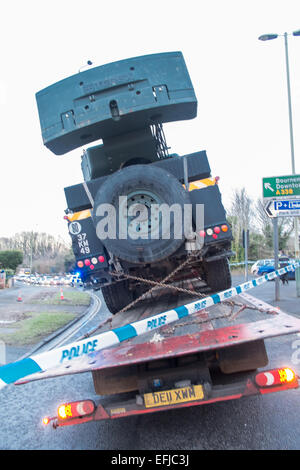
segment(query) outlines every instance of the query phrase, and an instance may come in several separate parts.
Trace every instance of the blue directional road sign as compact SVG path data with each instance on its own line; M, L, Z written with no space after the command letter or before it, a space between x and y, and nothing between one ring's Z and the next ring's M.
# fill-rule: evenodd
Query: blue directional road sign
M300 210L300 200L281 200L279 201L274 201L274 209L279 211L286 210Z
M273 200L268 202L265 206L265 211L269 217L281 217L286 216L291 217L296 216L300 216L300 199L289 199L285 200Z

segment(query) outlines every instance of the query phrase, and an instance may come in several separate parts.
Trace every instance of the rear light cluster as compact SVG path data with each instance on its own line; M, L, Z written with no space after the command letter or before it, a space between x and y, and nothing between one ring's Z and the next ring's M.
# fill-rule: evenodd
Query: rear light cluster
M66 421L69 419L77 418L81 418L86 416L90 416L94 413L96 409L96 405L93 401L88 399L89 400L84 400L73 402L63 404L58 407L57 412L57 418L62 421ZM52 418L47 416L42 419L43 426L46 426L52 421L57 419L53 417Z
M93 257L89 259L81 260L77 262L77 266L80 268L83 268L84 266L89 267L92 271L95 267L95 266L99 261L99 263L103 263L105 260L104 256L102 255L101 255L97 257Z
M86 416L92 414L95 410L95 405L93 401L91 400L85 400L83 401L78 401L60 405L57 412L58 414L59 419L60 419L64 420L72 418L77 418L82 416Z
M258 373L255 377L256 384L260 387L265 387L274 386L278 385L291 383L297 380L296 374L292 369L288 368L283 368L279 369L276 369Z
M228 225L224 224L220 226L216 226L212 228L209 228L205 230L201 230L199 233L200 237L210 236L214 239L217 239L219 234L223 232L225 233L229 230Z

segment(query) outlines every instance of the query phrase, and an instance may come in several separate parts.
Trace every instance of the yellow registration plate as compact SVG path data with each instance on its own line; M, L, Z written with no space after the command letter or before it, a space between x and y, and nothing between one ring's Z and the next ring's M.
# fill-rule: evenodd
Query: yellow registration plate
M203 399L204 397L203 389L202 385L196 385L194 386L184 387L176 389L161 391L150 393L144 394L144 399L145 407L148 408L160 406L175 405L181 403Z

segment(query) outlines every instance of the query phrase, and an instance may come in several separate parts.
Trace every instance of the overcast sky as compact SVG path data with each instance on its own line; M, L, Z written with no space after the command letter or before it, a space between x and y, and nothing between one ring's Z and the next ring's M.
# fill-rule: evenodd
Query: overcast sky
M63 218L66 205L63 188L83 181L80 166L81 148L62 156L56 156L43 146L35 98L35 93L51 84L76 73L90 59L95 66L131 57L161 52L182 51L194 86L198 101L198 116L194 120L164 125L168 144L172 152L183 154L206 149L214 177L220 175L220 187L225 205L229 206L233 190L245 186L250 196L255 199L261 196L261 177L291 174L291 161L284 48L283 36L268 42L258 41L258 36L264 33L283 33L300 29L300 0L159 0L104 1L84 0L12 0L1 3L0 17L1 21L0 33L1 45L0 106L1 164L0 171L1 209L0 236L9 236L24 230L44 231L68 239L66 223ZM295 147L296 173L300 172L299 152L300 148L300 37L290 36L289 49Z

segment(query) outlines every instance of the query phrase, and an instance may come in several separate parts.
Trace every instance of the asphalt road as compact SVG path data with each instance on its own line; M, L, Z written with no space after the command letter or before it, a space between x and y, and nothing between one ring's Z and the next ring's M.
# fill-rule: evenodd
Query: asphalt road
M295 450L300 448L300 389L282 392L263 397L252 397L177 410L108 421L89 423L53 430L51 426L44 428L41 424L42 417L46 415L54 415L58 404L65 401L94 397L94 390L91 376L87 373L30 383L20 386L11 385L0 391L0 449L82 449L117 450L213 450L246 449L251 450L282 449ZM266 344L271 366L292 365L300 376L300 337L294 334L268 340ZM272 282L267 284L250 293L264 300L268 297L272 300ZM98 316L107 317L107 312L104 303ZM284 294L288 297L286 290Z

